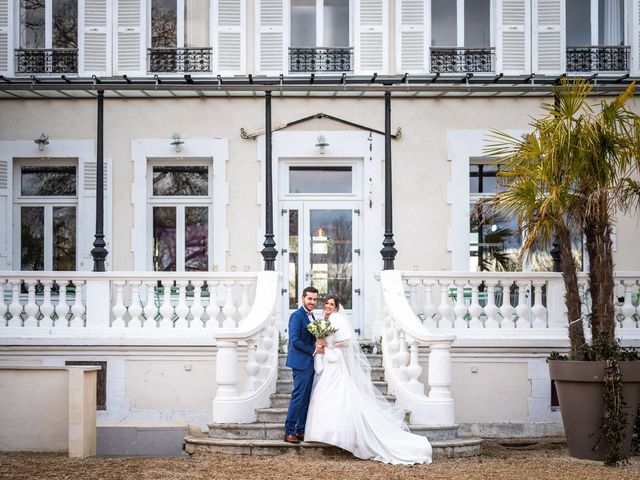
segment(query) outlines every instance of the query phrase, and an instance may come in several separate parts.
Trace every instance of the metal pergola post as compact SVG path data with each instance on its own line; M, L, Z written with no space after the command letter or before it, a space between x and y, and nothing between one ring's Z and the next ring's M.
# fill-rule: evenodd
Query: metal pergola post
M397 251L395 248L395 242L393 238L393 224L392 215L393 211L392 204L392 174L391 151L391 91L386 91L384 95L385 103L385 163L384 167L385 175L385 228L384 239L382 243L383 247L380 251L383 259L383 270L394 270L394 262Z
M275 245L273 229L273 196L272 189L272 142L271 119L271 91L266 91L265 94L265 239L263 244L264 248L261 252L264 262L264 271L274 271L277 252Z
M97 162L96 169L96 216L95 239L93 243L94 248L90 251L94 262L93 267L93 271L100 272L105 272L105 261L108 254L104 237L104 171L103 142L103 121L104 99L104 90L99 90L97 96L97 147L96 158Z

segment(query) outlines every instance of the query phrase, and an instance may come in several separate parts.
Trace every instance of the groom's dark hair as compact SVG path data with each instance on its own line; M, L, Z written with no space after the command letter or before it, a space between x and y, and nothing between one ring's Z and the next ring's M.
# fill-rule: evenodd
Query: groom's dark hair
M304 298L306 297L308 293L316 293L317 295L318 291L317 288L310 286L304 288L302 294L302 298Z

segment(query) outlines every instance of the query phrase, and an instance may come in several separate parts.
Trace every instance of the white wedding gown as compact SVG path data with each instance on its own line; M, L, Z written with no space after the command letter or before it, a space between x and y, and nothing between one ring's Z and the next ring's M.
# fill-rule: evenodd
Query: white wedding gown
M328 318L338 330L335 335L328 338L328 345L323 356L324 364L322 370L315 378L306 423L304 440L334 445L351 452L358 458L374 460L394 464L432 463L432 450L427 438L410 433L404 423L404 413L390 404L377 390L371 382L369 362L362 353L347 319L337 311Z

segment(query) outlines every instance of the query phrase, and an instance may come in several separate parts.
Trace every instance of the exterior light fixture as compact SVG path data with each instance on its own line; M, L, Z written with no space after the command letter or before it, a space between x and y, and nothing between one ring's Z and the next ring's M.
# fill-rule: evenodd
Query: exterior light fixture
M38 145L38 150L40 151L44 151L45 146L49 144L48 135L47 133L42 133L39 138L38 138L33 141Z
M321 154L325 154L326 152L326 147L330 145L326 140L324 136L322 135L318 135L317 140L319 142L314 145L319 148L319 153Z
M180 133L176 132L174 133L173 133L171 137L173 141L170 143L173 147L174 146L176 154L181 152L182 144L184 144L184 142L181 138L181 137Z

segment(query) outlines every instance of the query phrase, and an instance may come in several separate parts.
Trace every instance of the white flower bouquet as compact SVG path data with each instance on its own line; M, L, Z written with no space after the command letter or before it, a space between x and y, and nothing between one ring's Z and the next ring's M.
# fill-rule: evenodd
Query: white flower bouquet
M325 319L316 319L311 321L307 326L308 331L317 338L325 338L337 332L337 329L333 326L329 320Z

